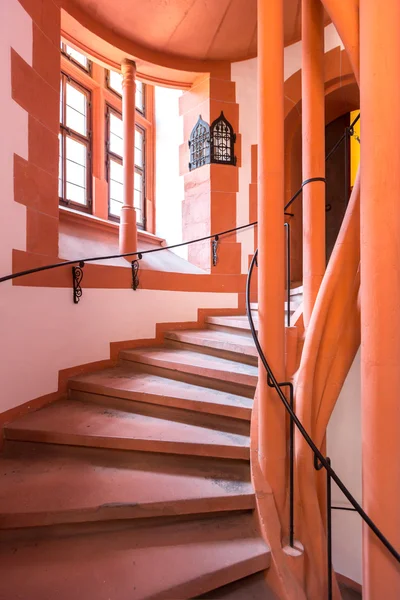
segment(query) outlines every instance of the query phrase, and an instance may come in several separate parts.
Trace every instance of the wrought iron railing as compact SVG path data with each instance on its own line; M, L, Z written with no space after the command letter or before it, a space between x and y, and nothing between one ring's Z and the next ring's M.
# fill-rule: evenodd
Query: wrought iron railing
M314 468L318 470L325 469L327 480L327 496L326 500L327 518L327 564L328 586L328 600L332 600L332 526L331 522L332 516L331 509L340 509L341 507L332 506L331 497L331 481L333 480L352 506L352 509L346 507L346 510L355 510L374 533L394 558L400 564L400 554L389 541L372 520L353 496L333 469L329 457L324 457L297 416L294 409L294 391L292 382L278 382L273 373L259 341L252 314L250 300L250 290L252 274L257 261L258 250L256 250L250 265L246 287L246 310L251 331L260 360L267 373L269 386L275 389L290 418L290 424L289 479L289 544L294 548L294 534L295 530L294 515L294 427L296 426L312 451L314 458ZM282 388L289 388L289 402L282 390Z
M86 263L90 263L120 258L135 258L131 261L132 275L132 289L137 290L139 286L139 261L145 255L154 253L166 250L170 250L208 240L212 240L212 257L213 265L216 266L218 259L218 244L221 237L252 227L257 226L258 221L250 223L213 234L199 238L167 246L160 247L128 253L122 253L110 255L92 257L63 261L18 272L7 275L0 278L0 283L41 272L56 269L68 267L72 267L72 277L73 297L74 303L78 303L82 295L81 283L83 278L83 270Z

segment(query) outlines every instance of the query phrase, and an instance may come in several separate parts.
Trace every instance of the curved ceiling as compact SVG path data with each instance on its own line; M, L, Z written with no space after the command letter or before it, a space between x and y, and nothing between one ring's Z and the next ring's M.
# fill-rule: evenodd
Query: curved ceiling
M74 4L89 17L118 36L126 39L146 50L184 59L191 59L203 61L236 61L254 57L257 52L257 0L111 0L74 0ZM300 22L301 0L284 0L285 10L285 46L300 39Z

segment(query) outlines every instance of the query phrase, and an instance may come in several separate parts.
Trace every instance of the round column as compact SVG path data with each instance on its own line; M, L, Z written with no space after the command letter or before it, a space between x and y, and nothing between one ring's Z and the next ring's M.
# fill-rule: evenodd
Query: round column
M324 38L323 7L320 0L302 0L302 147L303 181L316 177L325 177L325 106L324 83ZM307 328L324 274L326 265L325 232L325 182L311 182L303 188L303 275L304 323Z
M122 95L123 143L124 152L123 161L123 178L124 182L123 197L123 205L121 209L119 236L119 247L121 253L134 252L137 250L137 233L136 212L134 206L135 139L135 94L136 86L135 82L136 72L136 65L134 61L128 59L124 59L121 65L121 69L123 77L122 86Z
M285 376L284 347L285 257L284 232L284 85L283 56L284 48L283 25L283 0L258 0L258 226L258 292L259 336L262 347L278 381L283 381ZM285 410L275 390L268 387L265 369L260 362L259 377L259 458L260 466L273 491L276 504L282 518L284 509L286 488L285 481L286 440L285 423Z
M362 397L363 483L363 503L365 510L396 549L400 549L400 337L400 154L397 148L397 134L400 130L400 1L388 0L379 3L374 0L363 0L360 4L360 35L361 171L361 377ZM398 600L400 596L400 567L368 528L363 526L363 599L368 600Z

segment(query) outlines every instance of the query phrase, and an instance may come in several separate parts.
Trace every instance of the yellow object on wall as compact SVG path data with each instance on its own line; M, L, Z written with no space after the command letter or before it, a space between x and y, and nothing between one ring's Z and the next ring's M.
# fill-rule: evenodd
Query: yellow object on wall
M354 126L354 135L350 139L350 150L351 172L351 187L353 187L355 182L356 177L360 162L360 142L357 140L360 140L360 118ZM357 116L359 115L360 111L352 111L350 114L350 122L352 123Z

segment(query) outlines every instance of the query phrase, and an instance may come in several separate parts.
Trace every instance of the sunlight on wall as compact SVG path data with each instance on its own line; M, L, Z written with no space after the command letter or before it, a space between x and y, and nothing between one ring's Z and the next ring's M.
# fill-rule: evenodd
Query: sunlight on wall
M179 115L179 98L183 92L177 90L156 86L155 91L156 146L155 184L156 188L156 234L166 239L168 245L181 242L183 238L182 231L182 202L184 198L184 185L183 176L179 176L179 147L183 140L183 126L182 119ZM188 255L187 246L175 250L176 254L186 259Z
M360 350L356 356L343 386L329 423L327 433L327 451L336 472L358 502L362 503L362 443L361 420L361 387ZM362 526L361 519L357 513L340 510L333 510L332 520L333 562L335 570L359 583L362 583ZM332 504L336 506L349 507L349 503L334 483L332 489Z

